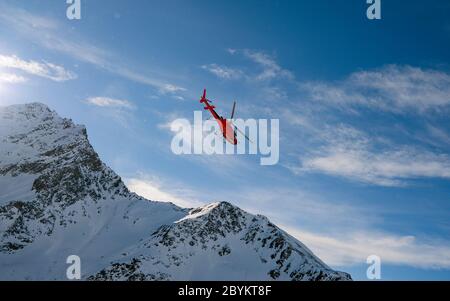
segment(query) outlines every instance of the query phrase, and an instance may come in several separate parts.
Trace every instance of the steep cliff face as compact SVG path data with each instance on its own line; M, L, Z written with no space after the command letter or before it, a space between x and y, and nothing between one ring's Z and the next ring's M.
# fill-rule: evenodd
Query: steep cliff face
M57 225L64 227L72 223L76 223L79 215L87 215L87 207L102 200L131 196L117 175L102 163L88 141L85 127L74 125L70 120L61 118L42 104L32 104L23 106L12 106L1 110L1 125L0 171L2 188L0 213L2 232L0 251L9 252L18 250L33 242L40 234L51 235ZM13 194L19 189L23 193Z
M77 255L81 258L83 278L102 280L221 280L350 280L350 275L331 270L298 241L272 224L263 216L249 214L228 203L216 203L192 210L180 208L170 203L153 202L140 197L128 190L118 175L103 163L90 144L84 127L76 125L70 120L62 118L43 104L34 103L0 108L0 270L0 279L6 280L19 279L65 279L67 265L65 261L68 255Z

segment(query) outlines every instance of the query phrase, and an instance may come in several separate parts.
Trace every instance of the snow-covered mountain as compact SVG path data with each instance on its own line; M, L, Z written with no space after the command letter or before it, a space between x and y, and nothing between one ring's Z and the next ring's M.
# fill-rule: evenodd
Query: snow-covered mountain
M351 280L350 275L332 270L301 243L271 223L266 217L250 214L228 203L215 203L196 209L184 209L169 203L149 201L129 191L119 176L102 162L90 144L84 127L76 125L70 120L62 118L43 104L34 103L0 108L0 280L66 280L66 258L70 255L79 255L83 279L96 280Z

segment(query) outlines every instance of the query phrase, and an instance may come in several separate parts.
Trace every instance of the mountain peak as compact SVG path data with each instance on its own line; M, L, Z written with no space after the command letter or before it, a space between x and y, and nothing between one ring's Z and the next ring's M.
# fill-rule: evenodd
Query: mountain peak
M187 216L169 225L163 225L138 247L131 250L110 265L89 279L94 280L180 280L184 279L197 280L225 280L235 279L244 280L248 279L255 280L351 280L351 276L345 273L333 271L302 244L271 223L266 217L259 215L253 215L227 202L219 202L206 205L189 211Z
M4 114L10 114L11 119L12 117L16 118L21 115L26 116L30 119L34 118L38 118L44 115L46 116L53 115L57 114L51 110L48 106L42 103L38 102L32 102L34 103L17 104L6 106L0 106L0 112ZM12 116L11 114L16 114Z
M23 107L24 110L35 110L46 111L51 112L50 108L45 104L40 102L31 102L33 103L28 103L16 105L11 105L14 106L15 106L19 108Z
M32 103L15 104L6 106L2 106L1 108L10 109L14 109L17 111L31 111L35 110L46 111L51 111L49 107L45 104L40 102L30 102Z
M204 215L213 214L217 212L228 210L240 210L239 208L235 206L228 202L214 202L216 203L212 203L196 208L189 210L189 214L179 221L177 222L181 222L184 220L196 218L198 218Z

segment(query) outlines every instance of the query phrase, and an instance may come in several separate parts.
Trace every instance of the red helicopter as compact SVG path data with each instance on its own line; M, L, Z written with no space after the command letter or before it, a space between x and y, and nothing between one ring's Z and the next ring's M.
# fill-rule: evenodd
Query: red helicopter
M216 111L214 106L209 103L213 101L206 98L206 89L204 89L203 95L201 99L200 98L200 103L205 104L204 110L209 110L212 116L218 123L220 127L223 136L226 141L235 146L238 142L237 137L237 131L241 134L248 140L251 142L249 138L240 130L233 124L233 120L236 106L236 102L234 102L230 119L223 118L222 116L218 115Z

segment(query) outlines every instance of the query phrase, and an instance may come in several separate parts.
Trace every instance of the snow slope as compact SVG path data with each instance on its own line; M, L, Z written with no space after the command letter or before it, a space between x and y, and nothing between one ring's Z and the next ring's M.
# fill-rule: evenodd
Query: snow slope
M85 128L74 124L71 120L62 118L43 104L33 103L0 108L0 280L65 280L67 264L65 259L70 255L78 255L81 259L83 279L95 280L351 280L350 275L332 270L317 258L304 245L275 226L263 216L252 215L228 203L216 203L192 210L180 208L170 203L149 201L130 192L119 177L101 161L89 142Z

